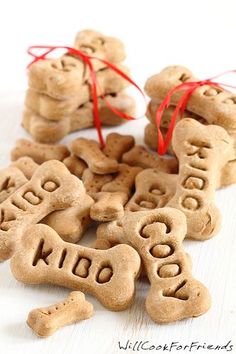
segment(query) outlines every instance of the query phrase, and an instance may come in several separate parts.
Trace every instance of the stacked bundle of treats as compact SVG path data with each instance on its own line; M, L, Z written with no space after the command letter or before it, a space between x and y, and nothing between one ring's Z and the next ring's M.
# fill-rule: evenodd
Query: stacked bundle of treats
M205 85L195 90L189 99L187 104L187 108L183 114L183 117L189 117L194 119L205 125L212 124L222 126L233 139L236 150L236 96L221 89ZM145 91L151 99L147 107L146 116L150 122L145 129L144 139L149 148L156 150L158 142L156 123L155 119L157 110L161 102L171 89L179 85L186 82L198 81L191 71L184 67L180 66L170 66L148 79L145 86ZM173 112L180 99L182 93L181 91L172 95L171 104L164 112L161 121L160 127L164 137L167 132ZM228 185L236 182L236 155L230 160L224 168L224 185ZM172 145L170 145L168 152L173 155Z
M45 143L54 143L60 140L71 132L90 127L94 125L93 116L93 105L90 86L91 82L90 72L88 66L77 56L66 54L57 59L50 59L40 60L36 62L29 67L28 83L29 87L26 93L22 124L25 129L31 134L34 140ZM113 70L100 61L92 58L92 62L96 73L99 100L98 105L101 123L105 125L119 125L125 121L109 109L101 97L104 96L107 101L115 108L129 115L135 115L135 105L134 100L123 90L130 84ZM125 58L125 51L123 43L119 39L107 36L92 30L85 30L78 33L75 39L74 47L84 53L107 61L113 64L127 75L129 73L128 69L122 63Z

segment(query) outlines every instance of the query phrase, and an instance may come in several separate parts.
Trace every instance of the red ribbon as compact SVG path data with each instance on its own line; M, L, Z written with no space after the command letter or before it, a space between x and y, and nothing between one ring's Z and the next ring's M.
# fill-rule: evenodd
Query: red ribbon
M101 146L104 147L105 145L104 139L102 134L101 123L99 113L98 104L97 89L98 85L96 76L96 72L93 66L92 60L97 60L103 63L127 81L137 89L145 99L144 93L141 89L132 79L113 64L103 59L85 54L81 51L77 49L71 47L65 46L43 46L36 45L28 47L27 53L33 57L33 61L29 64L27 68L28 68L34 63L40 60L45 60L49 54L58 49L63 49L67 50L67 54L77 55L88 67L90 72L91 82L91 93L93 101L93 108L94 124L96 128ZM104 96L100 96L105 102L109 109L122 118L128 120L134 120L135 118L126 114L112 106L105 98ZM40 55L36 55L31 51L35 49L45 49L46 51Z
M187 105L189 99L192 94L197 88L202 86L207 85L223 90L222 86L228 88L232 88L236 89L236 86L225 84L227 83L222 83L214 81L215 79L223 76L230 73L236 73L236 70L230 70L218 75L208 79L200 81L192 82L186 82L179 85L170 90L159 106L156 113L156 123L158 136L157 149L158 154L162 155L166 153L172 137L174 128L179 114L181 119L182 118ZM168 129L165 138L164 138L160 128L161 120L165 109L168 108L171 102L171 98L173 94L180 91L184 91L182 96L179 101L172 115Z

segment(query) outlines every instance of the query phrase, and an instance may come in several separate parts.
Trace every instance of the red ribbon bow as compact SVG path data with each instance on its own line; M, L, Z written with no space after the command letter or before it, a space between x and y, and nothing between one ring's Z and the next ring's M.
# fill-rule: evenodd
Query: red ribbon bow
M162 155L166 153L172 137L174 128L176 123L176 121L179 115L182 118L187 105L189 99L193 92L199 87L204 85L208 85L222 90L222 86L229 88L233 88L236 89L236 86L225 84L227 83L222 83L214 81L215 79L223 76L230 73L236 73L236 70L230 70L218 75L208 79L194 82L186 82L179 85L170 90L159 106L156 113L156 122L158 137L157 150L158 154ZM167 133L165 138L164 138L160 128L161 120L165 109L169 107L171 100L172 95L179 91L184 91L182 96L179 101L175 109L171 118Z
M81 51L77 49L71 47L65 46L43 46L36 45L28 47L27 53L34 58L32 62L27 66L30 67L34 63L40 60L45 60L47 57L47 55L58 49L63 49L67 50L67 54L77 55L88 67L90 71L91 83L91 91L93 102L93 108L94 124L96 128L101 146L104 147L105 145L102 133L101 124L99 113L98 105L97 88L98 85L96 76L96 72L94 69L93 64L91 60L97 60L103 63L110 68L136 88L141 94L145 98L144 94L140 87L127 75L114 65L111 63L103 59L85 54ZM105 102L109 109L122 118L128 120L134 120L135 118L126 114L112 106L105 98L103 94L101 97ZM47 49L44 53L40 55L36 55L31 51L35 49Z

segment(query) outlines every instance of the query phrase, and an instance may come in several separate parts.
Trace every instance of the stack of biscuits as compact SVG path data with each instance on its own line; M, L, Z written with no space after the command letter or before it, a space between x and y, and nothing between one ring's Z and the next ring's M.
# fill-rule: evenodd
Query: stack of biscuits
M236 96L222 89L205 85L196 89L189 99L187 105L187 109L183 112L183 117L188 117L196 120L205 125L212 124L222 126L234 140L235 152L235 156L229 161L225 167L225 185L231 184L236 182ZM146 115L150 123L146 126L144 139L149 148L156 150L158 142L157 130L155 120L158 107L167 94L175 87L186 82L200 81L194 76L191 71L184 67L180 66L170 66L148 79L145 86L145 92L151 99L147 108ZM183 92L180 91L174 94L171 99L171 105L164 112L162 116L160 127L163 135L167 133L171 118L176 107ZM174 154L171 144L168 149L169 154Z
M29 87L26 93L25 102L25 106L22 123L23 127L30 133L34 140L44 143L54 143L60 140L71 132L91 127L94 125L93 112L93 104L91 92L91 80L89 68L79 57L66 54L57 59L50 59L40 60L31 65L29 69L28 82ZM101 124L110 126L118 125L126 121L109 109L105 102L105 99L117 110L133 116L135 113L135 104L133 99L125 93L124 89L130 84L114 71L99 60L93 59L92 62L96 73L98 96L98 105ZM125 51L123 43L117 38L109 37L92 30L85 30L78 33L75 39L74 47L84 53L110 62L127 75L130 71L121 63L125 58Z

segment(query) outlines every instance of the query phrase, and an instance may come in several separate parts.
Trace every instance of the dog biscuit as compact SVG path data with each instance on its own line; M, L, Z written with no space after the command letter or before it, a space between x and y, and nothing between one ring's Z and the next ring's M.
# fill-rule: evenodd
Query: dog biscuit
M176 159L174 158L161 158L156 155L158 154L153 154L147 150L144 146L139 145L135 145L132 149L125 153L122 158L122 162L132 166L138 166L144 168L156 168L163 172L170 173L177 173L178 171L178 163Z
M98 174L105 174L114 173L118 171L119 165L116 160L111 159L106 156L101 150L98 143L94 140L91 140L83 138L76 138L70 145L71 151L77 156L86 162L86 163L92 172Z
M94 200L88 195L85 195L84 198L79 199L77 205L68 208L64 210L55 211L45 217L41 222L46 224L55 230L64 241L73 243L77 243L82 237L89 226L91 225L92 221L90 217L90 207L94 204Z
M175 128L172 141L174 151L179 161L179 175L176 187L176 193L167 205L180 210L186 215L188 228L187 235L188 237L199 240L205 240L213 236L219 230L221 219L220 213L214 202L214 196L220 176L221 170L231 158L234 153L233 145L233 141L222 127L211 125L205 126L193 119L189 118L184 118L178 122Z
M86 300L84 294L79 291L72 291L65 300L61 302L54 305L49 306L45 308L38 308L31 311L28 316L27 323L30 328L40 337L46 337L51 335L60 328L66 325L90 318L93 314L93 305Z
M31 178L36 170L39 166L31 157L25 156L23 157L21 157L16 160L12 162L10 166L19 169L24 175L27 179L27 180L31 179Z
M0 204L18 189L27 182L27 178L25 176L18 168L14 167L7 167L7 168L0 170Z
M73 176L61 162L54 160L43 163L32 176L31 180L18 189L1 204L0 209L0 261L11 257L17 247L21 237L28 225L36 223L52 212L56 210L64 209L73 205L77 200L85 195L85 190L82 183L77 177Z
M79 178L81 178L85 169L87 169L87 164L82 160L73 154L69 155L71 156L66 157L63 161L63 162L70 172Z
M118 63L124 60L126 57L124 45L120 39L104 35L103 34L93 30L84 30L77 33L74 44L74 48L81 50L87 54L101 58L101 53L103 53L102 58L110 62L114 63Z
M236 121L235 117L236 113L236 96L232 93L228 92L224 90L207 85L203 85L193 91L188 100L186 109L202 117L210 124L220 125L228 131L236 129ZM159 74L155 75L148 79L145 85L145 93L153 99L161 100L175 87L188 81L193 82L199 81L187 68L180 66L170 66L161 71ZM184 91L180 91L173 94L171 98L171 104L177 105Z
M123 135L116 133L111 133L107 136L106 141L106 145L104 149L103 148L103 153L108 157L117 161L120 162L122 157L124 153L128 151L134 146L135 142L133 136L129 135Z
M151 149L155 151L157 151L158 142L158 138L157 129L155 125L151 123L147 124L144 131L144 141L147 146ZM161 125L160 129L164 137L167 133L167 128L163 128ZM173 155L173 152L171 144L170 145L168 148L167 153Z
M191 263L183 248L182 243L187 230L186 223L186 219L183 213L178 210L170 208L163 208L150 211L143 211L125 214L123 219L100 225L97 232L98 239L106 243L110 240L112 244L123 242L130 244L136 249L140 256L150 283L151 287L146 299L146 310L150 317L157 323L169 323L186 318L199 316L205 313L209 309L211 302L209 293L205 286L193 278L191 268Z
M83 173L82 178L81 178L84 184L86 191L90 196L94 197L94 195L101 191L103 185L109 182L113 179L112 175L110 174L101 175L93 173L90 169L86 169Z
M126 205L125 210L134 212L148 210L165 207L168 202L174 195L176 191L177 175L173 174L169 174L161 172L157 169L145 169L136 176L135 183L135 192L132 197Z
M15 148L11 151L11 160L14 161L22 157L23 157L27 156L32 158L36 163L40 164L47 161L55 159L56 160L63 161L66 157L70 155L70 153L68 149L65 145L53 145L43 144L32 142L26 139L20 139L18 140L17 140Z
M55 231L46 225L39 224L29 227L22 240L21 247L14 255L11 260L11 270L16 279L24 283L33 284L54 284L92 294L107 308L114 311L120 311L125 309L130 306L133 300L135 291L135 280L139 273L140 267L140 258L138 254L134 249L127 245L119 245L109 250L97 250L62 241Z
M136 175L141 171L141 167L132 167L128 165L124 164L119 164L119 171L116 177L112 181L105 184L101 187L101 192L94 196L96 202L91 208L90 215L93 220L102 221L108 221L112 220L117 219L123 216L124 212L124 206L127 202L132 192L135 180Z

